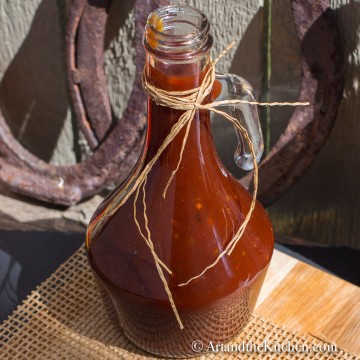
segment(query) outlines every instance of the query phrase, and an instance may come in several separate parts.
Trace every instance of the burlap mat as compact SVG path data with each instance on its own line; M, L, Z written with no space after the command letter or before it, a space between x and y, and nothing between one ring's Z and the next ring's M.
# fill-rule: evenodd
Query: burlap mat
M120 331L114 322L109 319L103 305L88 265L84 248L81 248L48 279L39 286L29 296L2 325L0 329L0 360L61 359L144 359L148 357L145 353L134 346ZM289 331L264 319L254 316L241 336L232 343L239 344L243 341L247 343L259 344L265 340L269 343L285 343L289 342L308 345L317 344L323 345L323 342L309 335L300 335ZM358 359L355 355L349 353L339 348L336 353L258 353L209 353L200 359L238 358L254 359Z

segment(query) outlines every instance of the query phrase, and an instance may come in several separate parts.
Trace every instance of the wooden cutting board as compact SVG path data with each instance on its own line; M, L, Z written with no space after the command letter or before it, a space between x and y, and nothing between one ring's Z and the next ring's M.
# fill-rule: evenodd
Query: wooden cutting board
M360 288L343 280L276 250L275 250L256 308L256 313L276 323L284 325L287 329L308 333L325 341L332 343L355 354L360 355Z

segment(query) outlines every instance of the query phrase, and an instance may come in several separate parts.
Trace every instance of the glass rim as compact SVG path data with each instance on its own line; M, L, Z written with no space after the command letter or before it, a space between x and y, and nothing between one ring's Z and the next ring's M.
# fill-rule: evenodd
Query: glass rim
M147 20L143 39L143 43L146 50L157 57L177 60L186 59L190 59L207 51L212 46L213 40L209 33L210 27L209 22L205 14L200 10L194 7L187 5L169 5L157 9L150 13ZM194 26L194 31L177 34L169 33L168 30L173 29L178 25L180 30L184 24ZM159 30L156 25L156 19L161 19L165 28ZM182 14L188 17L188 19L176 19L176 14ZM156 42L156 47L150 45L152 41Z

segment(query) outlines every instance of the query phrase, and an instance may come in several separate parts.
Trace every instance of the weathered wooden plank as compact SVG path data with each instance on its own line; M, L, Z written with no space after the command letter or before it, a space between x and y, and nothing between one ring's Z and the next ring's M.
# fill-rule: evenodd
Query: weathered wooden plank
M225 5L224 1L218 0L171 0L170 4L187 4L198 8L205 13L209 20L211 25L211 33L214 38L214 43L212 52L212 56L216 57L230 42L235 41L234 49L227 54L217 65L217 71L222 72L232 72L240 75L246 78L253 86L258 93L260 89L262 73L261 54L261 23L262 11L261 2L257 0L242 1L234 0L227 0Z
M16 0L14 1L0 1L0 31L2 35L0 39L0 106L14 134L21 143L42 159L60 164L73 163L76 159L74 147L75 140L68 100L65 75L64 52L64 35L63 31L65 11L63 1L48 1L32 0L26 1Z
M343 99L335 126L326 144L309 170L288 193L269 209L276 231L316 242L360 248L359 234L360 230L360 193L358 189L360 161L360 144L358 140L360 132L358 117L360 110L360 18L360 1L334 0L330 2L335 11L341 33L346 65L346 75ZM297 53L291 44L296 40L289 36L283 43L283 47L291 55L287 59L289 64L296 64ZM286 14L283 7L277 5L273 19L286 19ZM282 99L289 95L284 93ZM273 77L278 72L273 71ZM281 1L274 1L275 5Z
M0 188L0 229L4 230L39 231L79 232L84 233L91 217L96 208L103 199L100 195L76 205L68 208L56 207L33 200L26 201L21 197L7 192L6 189Z
M261 49L262 49L262 22L263 10L261 1L253 0L246 1L230 0L226 0L226 6L224 6L224 1L218 0L171 0L170 3L175 4L187 4L198 8L205 13L209 19L214 42L212 56L216 57L231 41L235 40L235 46L218 64L216 70L219 72L227 72L234 73L243 77L249 81L254 88L255 96L259 98L261 91L261 86L263 73ZM212 130L215 143L222 161L235 177L239 178L245 173L235 165L234 158L234 151L236 150L238 141L234 131L233 125L215 117L212 126Z
M72 123L67 97L66 83L64 73L62 41L64 21L64 3L35 0L24 1L17 0L9 2L0 1L0 30L2 34L0 41L0 105L13 131L29 149L41 157L56 163L70 163L76 160L74 148L78 147L78 139ZM270 211L276 231L322 243L359 247L358 235L360 228L359 192L357 188L360 161L358 136L359 132L356 115L360 110L359 84L360 74L360 55L358 49L360 45L360 1L332 0L331 4L335 9L343 39L347 69L344 99L337 122L327 144L309 171ZM224 48L231 40L236 39L236 48L219 65L219 70L237 73L245 77L254 85L256 93L260 93L262 72L261 59L261 37L262 3L255 0L243 2L228 0L225 7L223 1L183 0L179 2L197 6L209 16L215 40L214 55ZM133 1L123 2L114 1L110 11L110 16L105 44L106 71L110 97L115 114L120 115L125 108L133 81L135 68L133 42L134 36ZM290 3L285 6L281 0L273 0L272 79L272 100L295 100L297 96L300 64L299 49L290 10ZM241 174L233 164L232 156L236 141L231 127L215 123L215 137L224 162L237 176ZM283 128L292 109L272 109L272 143Z
M122 114L126 107L132 91L133 84L135 80L135 72L136 68L135 61L135 28L134 5L134 0L129 1L113 1L109 10L109 14L105 42L105 71L107 78L109 95L113 110L117 118L121 118Z

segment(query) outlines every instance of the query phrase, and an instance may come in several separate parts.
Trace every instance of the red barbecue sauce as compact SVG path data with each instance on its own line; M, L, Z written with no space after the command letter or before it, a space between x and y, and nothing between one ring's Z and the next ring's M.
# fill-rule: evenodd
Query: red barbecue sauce
M114 306L121 327L130 339L144 349L160 355L183 356L191 354L191 339L226 341L234 338L245 325L255 305L273 250L273 233L270 221L263 207L258 202L245 232L230 256L226 255L201 277L181 288L177 285L202 272L213 261L231 239L242 223L250 207L251 195L229 172L219 159L211 136L209 111L196 111L180 166L163 200L162 193L178 161L185 129L174 139L155 164L148 176L146 187L147 214L152 241L157 254L172 271L172 276L164 272L185 329L180 331L149 248L140 234L134 220L133 195L109 220L97 237L87 244L90 265L105 295ZM149 99L148 108L148 128L144 152L138 168L146 165L153 157L182 112L158 105ZM150 81L158 87L167 90L186 90L199 86L205 71L197 71L195 64L173 65L164 72L147 64L147 74ZM134 174L110 195L99 208L93 219L99 215L104 207L116 193L124 191ZM141 191L137 205L138 219L145 233ZM221 85L217 80L207 101L214 100L221 90Z

